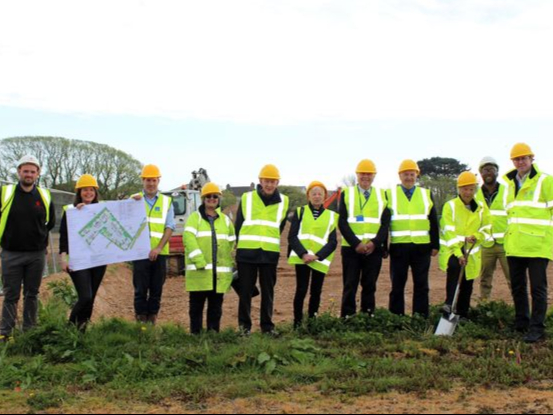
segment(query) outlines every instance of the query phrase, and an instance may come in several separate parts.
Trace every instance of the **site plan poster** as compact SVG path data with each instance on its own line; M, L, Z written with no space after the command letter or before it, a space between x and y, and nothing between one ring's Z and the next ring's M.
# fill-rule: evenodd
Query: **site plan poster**
M144 201L126 200L120 201L100 203L86 206L81 209L71 208L67 210L67 218L69 242L69 266L72 272L99 266L131 261L147 259L151 248L146 209Z

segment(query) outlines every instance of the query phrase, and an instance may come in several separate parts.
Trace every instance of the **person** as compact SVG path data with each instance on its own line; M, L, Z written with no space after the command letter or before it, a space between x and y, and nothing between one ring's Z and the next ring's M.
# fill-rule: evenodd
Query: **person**
M500 264L507 283L510 289L511 284L509 267L504 247L504 240L507 227L507 213L506 209L508 193L508 187L498 182L499 165L495 159L491 157L484 157L480 164L480 173L484 183L478 191L476 198L477 202L486 204L490 211L492 223L492 231L490 235L490 239L483 244L482 253L482 273L480 281L480 301L485 302L490 300L492 291L494 275L498 261Z
M55 210L50 191L37 186L41 171L40 163L35 157L28 155L20 159L17 166L19 181L18 185L7 185L2 187L0 199L0 244L2 248L1 258L2 264L2 278L4 297L0 327L0 340L7 341L14 331L17 319L18 307L22 286L24 294L23 325L23 330L26 331L36 326L38 318L38 300L45 264L49 233L56 226Z
M274 300L274 291L277 280L277 268L280 256L280 242L281 234L284 229L289 206L289 200L287 196L281 194L278 189L281 177L277 167L269 164L263 167L259 175L260 183L254 191L246 193L242 196L236 219L236 230L238 242L236 258L240 283L239 318L239 327L244 336L250 335L252 326L251 313L251 305L252 297L258 277L260 282L261 290L261 298L260 323L262 333L277 336L273 322Z
M67 211L70 209L81 209L88 205L99 203L99 186L97 181L92 175L84 174L77 180L74 204L65 206L60 227L60 261L62 270L70 275L78 295L78 301L74 306L69 317L69 321L84 332L92 316L95 299L99 288L106 272L107 266L100 266L73 272L69 267L69 257L70 253L67 220Z
M190 297L189 307L190 329L192 334L200 334L203 329L203 312L207 301L207 330L219 333L223 309L224 294L229 292L233 279L233 259L232 254L236 239L234 227L229 217L222 213L219 208L222 196L220 188L215 183L206 183L201 191L202 203L198 211L191 214L186 223L183 237L185 249L186 273L186 289Z
M443 311L447 314L453 312L464 319L468 319L474 280L480 276L482 266L481 251L482 245L489 237L492 228L489 210L483 202L478 203L475 198L478 187L478 181L476 175L466 170L459 176L457 182L459 196L444 205L441 223L442 245L440 252L440 269L447 273L447 283L446 287L447 295ZM465 274L461 282L458 301L456 310L452 309L453 302L461 273L464 267Z
M146 165L143 169L141 176L144 188L142 192L131 197L136 200L144 200L146 207L152 248L148 259L133 262L133 282L135 290L134 308L137 322L156 324L158 314L161 307L161 300L167 273L167 257L169 253L169 240L175 228L174 210L171 198L160 193L159 188L161 177L161 173L158 167L154 165Z
M389 304L389 309L393 314L405 315L405 288L408 277L409 267L412 271L414 291L413 296L413 313L428 318L429 314L429 274L431 262L431 258L437 256L440 248L439 221L431 192L417 185L417 179L420 174L420 170L417 163L412 160L406 160L401 163L399 170L399 176L401 184L387 191L388 207L391 213L390 269L392 286Z
M337 247L337 235L338 215L333 211L326 209L323 205L328 193L326 186L320 182L314 181L307 187L307 195L309 203L305 206L298 208L293 217L289 237L289 245L291 249L288 264L295 265L296 275L296 291L294 299L294 327L297 328L301 326L303 318L303 306L308 291L310 288L310 297L308 313L309 318L313 318L318 314L325 277L328 273Z
M528 343L535 343L545 339L545 323L548 306L548 292L547 269L549 261L553 258L552 248L553 244L553 177L543 173L534 162L535 156L530 146L524 143L514 145L511 156L515 169L506 174L504 178L509 187L509 192L507 204L508 226L505 241L505 248L511 274L512 290L516 312L516 330L526 334L524 341ZM528 297L528 276L530 281L532 301L532 311L531 316Z
M376 165L370 160L366 159L359 163L356 170L358 184L344 189L341 199L340 208L339 228L343 236L342 247L343 281L343 289L341 313L342 319L356 314L356 299L359 282L362 286L361 303L361 312L371 314L375 311L376 304L375 297L377 282L381 270L383 257L388 255L386 251L391 216L387 205L385 192L372 186L377 173Z

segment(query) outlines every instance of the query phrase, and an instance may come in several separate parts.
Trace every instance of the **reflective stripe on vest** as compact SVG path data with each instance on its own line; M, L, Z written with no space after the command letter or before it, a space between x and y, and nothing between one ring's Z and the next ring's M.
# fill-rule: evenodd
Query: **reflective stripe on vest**
M242 200L242 208L244 219L238 240L238 249L247 249L252 250L261 249L268 252L280 252L280 243L281 239L280 230L281 225L287 213L289 204L289 200L287 196L281 194L281 202L277 204L266 206L256 190L243 195Z
M338 220L337 219L338 215L334 211L326 210L315 220L312 212L309 206L305 206L303 216L298 234L298 238L309 255L314 255L327 245L329 241L331 233L336 230ZM307 266L318 271L326 275L328 272L334 256L334 251L329 257L321 261L315 261ZM303 260L292 250L290 257L288 262L293 265L304 265ZM298 217L300 217L301 207L298 210Z
M386 207L385 198L382 190L377 188L373 187L371 193L368 203L361 210L360 201L361 195L357 186L345 188L345 194L344 198L348 213L348 223L351 229L359 240L366 242L375 238L380 230L382 215ZM345 247L350 247L349 243L344 238L341 244ZM362 218L362 221L357 219Z
M146 200L146 196L143 191L141 194L144 199L144 202L146 206L148 224L150 233L151 245L152 249L156 249L163 238L165 232L168 215L171 206L172 200L171 198L160 193L156 202L151 208ZM161 255L169 255L169 243L166 243L161 252Z
M430 244L430 222L428 218L433 205L428 190L417 187L414 192L411 201L406 197L400 185L395 188L388 191L389 199L389 207L392 213L391 224L391 244L403 243ZM400 207L400 198L402 200Z

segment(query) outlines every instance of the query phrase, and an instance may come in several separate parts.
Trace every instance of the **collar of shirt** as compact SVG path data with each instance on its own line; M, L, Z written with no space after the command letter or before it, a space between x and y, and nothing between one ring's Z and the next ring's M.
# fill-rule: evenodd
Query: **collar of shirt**
M372 192L372 187L367 190L363 189L359 184L358 187L358 188L361 195L365 195L365 192L369 192L369 198Z
M20 192L25 193L36 194L38 192L37 187L38 186L34 185L32 190L29 192L24 191L20 183L18 183L16 187L16 190Z
M401 187L406 197L407 197L410 201L416 189L416 186L410 189L405 188L402 184Z
M153 207L156 203L159 198L159 193L160 195L159 191L153 198L149 198L144 192L144 198L146 202L147 202L150 207Z
M520 186L524 185L525 182L528 178L531 172L530 172L525 175L521 177L520 174L517 174L516 179L519 183Z

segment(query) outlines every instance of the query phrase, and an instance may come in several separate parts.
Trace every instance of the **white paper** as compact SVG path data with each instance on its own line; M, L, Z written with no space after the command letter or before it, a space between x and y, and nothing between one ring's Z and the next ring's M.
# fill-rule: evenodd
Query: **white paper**
M151 250L149 230L145 205L143 200L138 201L132 200L109 202L88 205L80 209L72 208L67 210L67 219L69 243L69 268L73 271L77 271L110 264L147 259Z

